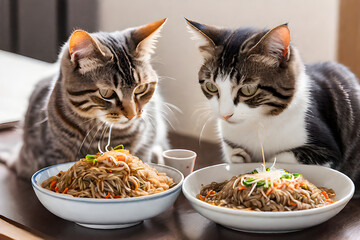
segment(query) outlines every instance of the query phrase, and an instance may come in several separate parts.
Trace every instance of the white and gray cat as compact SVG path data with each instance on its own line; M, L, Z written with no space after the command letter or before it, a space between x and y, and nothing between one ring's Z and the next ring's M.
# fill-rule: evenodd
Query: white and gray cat
M358 196L360 185L360 130L359 126L360 116L360 88L358 80L354 74L341 64L330 62L307 65L303 63L296 48L290 44L290 32L287 25L281 25L267 31L250 28L240 28L234 30L201 24L186 19L190 30L199 41L199 49L205 59L199 73L199 82L202 90L210 104L213 112L218 118L217 124L225 160L236 163L262 161L262 153L259 140L260 135L267 161L272 161L276 157L277 162L293 163L316 164L327 166L341 171L349 176L355 182Z
M162 115L164 104L157 90L158 77L150 63L150 57L160 30L167 19L163 19L143 26L110 33L101 32L90 34L81 30L75 31L63 48L59 57L60 67L58 74L55 78L47 79L40 82L31 96L24 123L23 145L13 166L19 176L28 178L37 170L46 166L69 161L75 161L89 153L92 154L109 147L122 144L134 154L144 161L150 162L153 154L158 154L163 149L169 148L167 137L167 127ZM111 142L108 140L111 133Z

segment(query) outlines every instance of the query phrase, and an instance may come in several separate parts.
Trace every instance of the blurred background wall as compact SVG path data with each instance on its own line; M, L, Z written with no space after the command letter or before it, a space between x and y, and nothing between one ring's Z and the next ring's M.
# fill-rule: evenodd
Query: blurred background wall
M199 0L195 1L185 0L148 0L144 1L136 0L131 1L117 0L0 0L0 48L9 51L50 62L55 62L60 46L67 38L73 29L80 28L90 31L110 31L121 30L128 27L141 25L167 17L168 21L162 32L162 36L159 40L154 58L154 66L161 78L161 91L166 101L177 106L182 110L182 114L175 112L175 116L168 116L175 131L187 135L198 137L206 119L201 119L200 114L195 111L206 104L206 99L202 94L198 85L197 73L202 60L194 42L187 31L184 17L203 23L234 28L244 26L252 26L262 28L271 28L280 24L289 23L292 36L292 44L297 46L305 62L310 63L319 61L338 60L338 47L340 15L340 9L344 2L351 2L351 0L274 0L270 1L264 0L251 1L247 0ZM213 123L209 122L204 129L202 139L216 141L215 130Z

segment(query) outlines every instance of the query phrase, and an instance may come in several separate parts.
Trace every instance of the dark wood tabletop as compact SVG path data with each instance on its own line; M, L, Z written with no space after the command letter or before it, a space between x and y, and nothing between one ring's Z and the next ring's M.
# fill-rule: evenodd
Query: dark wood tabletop
M213 239L287 239L322 239L326 240L337 239L360 239L360 199L352 199L344 209L337 215L323 224L297 232L278 234L261 234L240 232L223 227L203 217L193 210L182 193L172 207L163 213L138 225L126 229L108 230L96 230L83 227L55 216L42 206L36 197L29 181L20 180L5 166L0 164L0 215L17 223L39 235L57 239L104 239L108 240L115 239L202 239L206 240ZM190 149L196 151L198 155L196 162L195 169L215 164L221 163L221 155L219 146L213 143L205 142L194 138L171 133L170 138L172 147ZM17 129L0 131L0 150L8 146L14 146L21 139L21 131ZM1 228L0 226L0 239L2 239Z

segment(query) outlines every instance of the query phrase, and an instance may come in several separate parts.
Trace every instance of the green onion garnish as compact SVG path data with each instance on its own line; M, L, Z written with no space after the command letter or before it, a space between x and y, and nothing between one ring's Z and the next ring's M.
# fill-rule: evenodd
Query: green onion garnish
M243 180L243 184L247 186L251 186L253 181L256 179L251 178L247 178L249 179Z
M124 149L124 146L121 144L112 149L114 150L118 149L121 148L119 149Z
M266 185L265 184L265 180L260 180L259 183L258 181L256 186L259 187Z
M98 160L97 161L96 156L92 155L86 155L85 159L86 157L86 161L91 161L93 164L94 166L95 164Z
M259 172L255 169L256 170L254 170L248 174L255 174Z
M96 156L94 155L88 155L90 154L86 155L85 159L86 158L88 160L92 160L96 158Z
M285 174L281 176L280 179L292 179L292 174Z

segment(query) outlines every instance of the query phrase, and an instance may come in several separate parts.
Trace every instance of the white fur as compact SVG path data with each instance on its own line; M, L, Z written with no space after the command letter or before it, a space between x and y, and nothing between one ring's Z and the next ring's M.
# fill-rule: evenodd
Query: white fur
M283 153L276 154L276 162L287 163L293 164L294 163L298 163L298 162L293 152L285 151L287 152L281 152ZM268 159L268 161L270 160L272 162L275 160L273 159Z
M234 110L233 98L231 82L229 78L229 76L228 75L224 82L224 80L222 80L217 82L218 87L220 90L220 96L223 96L219 98L219 111L220 117L228 116L233 114L235 109Z
M263 114L266 109L265 107L251 108L244 103L240 103L235 107L232 101L233 97L229 92L229 86L231 86L229 79L216 81L220 90L220 101L216 98L212 98L211 103L214 111L220 115L232 113L229 109L233 108L233 115L228 122L223 119L219 118L218 123L218 128L220 136L240 146L242 146L249 152L252 157L252 161L258 161L262 160L262 153L259 140L258 133L259 132L264 149L265 157L267 161L272 161L275 156L278 162L284 162L293 163L297 162L293 154L285 151L305 144L307 140L307 135L305 127L305 123L306 111L308 107L308 77L303 70L296 82L296 91L293 99L287 109L277 116L268 116ZM234 150L223 143L222 145L225 159L226 161L241 162L242 160L238 157L234 157L234 152L239 152L239 149ZM225 106L226 103L232 106Z
M211 41L205 34L193 27L187 26L188 32L192 35L191 39L196 41L196 46L199 47L205 47L205 46L211 49L214 47ZM213 56L212 52L206 51L200 51L204 59L207 59L212 57Z

